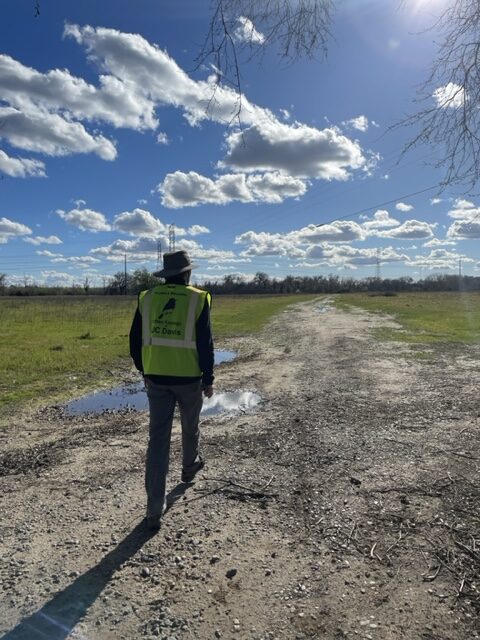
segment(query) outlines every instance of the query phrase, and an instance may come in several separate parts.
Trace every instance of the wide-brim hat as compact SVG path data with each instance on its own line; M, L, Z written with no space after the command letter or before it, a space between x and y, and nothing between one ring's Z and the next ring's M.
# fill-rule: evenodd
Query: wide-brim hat
M181 250L175 252L165 253L163 257L163 269L152 274L156 277L163 277L167 278L189 271L198 267L199 265L192 263L186 251Z

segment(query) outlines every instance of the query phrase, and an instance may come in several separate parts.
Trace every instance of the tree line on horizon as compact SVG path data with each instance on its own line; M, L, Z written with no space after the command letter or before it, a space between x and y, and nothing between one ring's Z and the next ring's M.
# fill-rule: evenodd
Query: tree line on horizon
M368 292L388 294L395 294L401 292L442 291L480 291L480 276L474 276L455 274L435 274L415 281L412 277L384 278L371 277L360 279L331 274L327 275L298 276L288 275L284 279L272 277L264 272L257 272L252 280L247 281L239 275L231 274L225 276L220 280L205 281L199 286L216 295L249 295L253 294L338 293ZM91 286L88 276L83 282L69 286L49 286L25 280L23 284L9 284L6 274L0 274L0 295L5 296L88 295L97 296L136 295L140 292L162 283L162 279L154 277L145 267L129 273L117 272L100 287Z

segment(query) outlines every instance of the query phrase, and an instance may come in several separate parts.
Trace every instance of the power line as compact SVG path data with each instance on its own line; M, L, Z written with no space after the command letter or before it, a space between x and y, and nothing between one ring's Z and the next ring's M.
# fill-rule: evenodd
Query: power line
M316 224L315 226L320 227L334 222L339 221L362 214L377 208L386 206L404 199L425 193L434 189L437 189L439 185L434 185L429 187L413 192L406 194L400 195L393 199L379 203L373 205L339 217L333 219L325 222Z

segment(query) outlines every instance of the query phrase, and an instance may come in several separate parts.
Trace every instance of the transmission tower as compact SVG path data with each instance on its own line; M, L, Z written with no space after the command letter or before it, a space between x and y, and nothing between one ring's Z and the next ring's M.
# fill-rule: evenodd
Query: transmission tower
M162 249L161 240L158 240L157 243L157 270L160 270L162 265Z
M175 252L175 228L173 223L169 227L169 252Z

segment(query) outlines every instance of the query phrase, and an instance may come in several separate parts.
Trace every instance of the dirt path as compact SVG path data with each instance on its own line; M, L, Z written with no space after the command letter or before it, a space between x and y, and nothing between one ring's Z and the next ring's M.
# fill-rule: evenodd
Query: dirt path
M345 638L448 640L479 638L480 543L479 412L480 353L477 349L458 347L415 351L406 345L375 342L371 329L387 321L361 312L318 311L319 302L290 308L275 319L260 336L230 343L241 351L238 361L218 369L217 389L259 389L266 401L259 413L227 419L211 418L203 421L203 449L209 463L196 482L186 490L180 483L178 426L174 436L170 483L172 504L157 535L151 536L143 529L143 465L148 415L129 413L67 419L57 407L19 421L0 434L1 639L112 639L162 638L166 640L232 638L258 640L319 638L329 640Z

